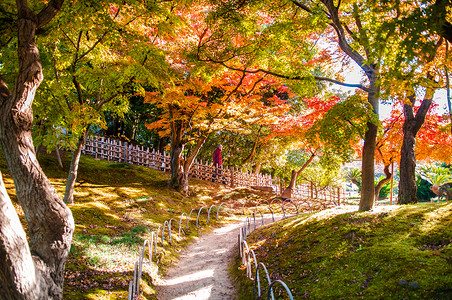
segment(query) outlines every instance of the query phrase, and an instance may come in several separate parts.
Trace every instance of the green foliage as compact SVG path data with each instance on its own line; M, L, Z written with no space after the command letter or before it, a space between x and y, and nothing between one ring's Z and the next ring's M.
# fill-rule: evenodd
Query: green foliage
M155 26L162 22L166 22L169 6L163 3L151 5L134 1L124 2L109 2L99 1L95 3L83 1L78 1L71 4L64 5L62 10L47 27L45 35L40 36L37 40L43 66L44 80L37 92L33 108L37 122L34 129L35 143L53 147L57 145L73 149L78 139L87 128L106 128L105 112L121 118L128 112L129 99L136 94L144 94L143 85L159 85L162 80L168 80L170 74L164 53L149 41L148 34L143 26ZM62 129L67 134L61 135Z
M311 183L316 190L321 190L327 187L334 186L336 187L341 185L342 179L339 170L339 165L334 169L330 168L326 168L319 164L314 164L309 165L303 172L300 176L298 181L303 181Z
M294 168L301 167L308 159L312 155L303 149L298 149L300 150L292 150L288 151L287 158L286 157L287 163L288 163L290 168Z
M335 105L325 114L323 118L314 124L309 130L309 134L314 141L317 136L325 143L326 150L345 161L349 160L354 153L352 146L357 142L359 138L363 138L367 128L367 122L378 124L378 117L373 112L366 100L361 97L355 95L347 98L339 102Z
M349 168L351 169L347 170L344 176L345 180L349 181L359 188L360 191L361 189L361 179L362 177L361 170L357 168Z
M421 201L431 201L431 199L436 197L437 195L431 191L432 184L431 183L424 179L419 176L416 176L417 192L416 197Z
M430 184L440 186L447 183L452 183L452 174L450 169L442 166L436 165L430 165L422 167L421 167L417 169L417 172L421 178L429 182Z

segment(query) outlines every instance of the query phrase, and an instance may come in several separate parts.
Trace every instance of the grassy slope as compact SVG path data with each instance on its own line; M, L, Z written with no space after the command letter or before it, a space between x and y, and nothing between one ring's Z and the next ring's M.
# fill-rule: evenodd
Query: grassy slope
M354 209L349 211L331 210L309 215L293 217L255 231L247 240L256 253L257 261L265 263L273 279L282 279L287 283L293 293L294 299L308 298L313 299L452 299L452 202L445 202L438 204L425 204L402 206L361 213ZM238 278L242 299L251 299L253 291L253 283L240 274ZM233 273L244 274L238 259L233 269Z
M144 239L150 239L150 230L154 230L172 217L173 239L177 241L174 246L168 245L165 239L165 251L156 256L160 273L177 258L178 252L203 230L208 230L206 223L207 212L205 208L201 213L199 229L195 227L196 212L191 215L191 229L181 239L177 238L179 218L182 212L189 213L192 208L197 209L226 201L233 203L238 199L247 198L251 199L259 196L247 195L243 189L230 189L221 185L198 180L190 180L191 190L189 196L185 196L169 188L167 183L170 175L151 169L122 164L113 164L106 161L100 161L87 157L81 157L78 180L75 191L75 204L70 205L75 220L76 226L71 252L66 267L64 294L65 299L127 299L128 282L133 278L133 268ZM48 155L40 155L39 159L42 167L60 195L63 197L70 158L69 154L63 158L64 170L58 167L55 157ZM15 202L15 194L12 180L2 157L0 165L8 191L25 225L24 217L20 207ZM149 275L146 274L143 286L145 298L154 299L154 289ZM209 224L220 225L212 214ZM226 220L224 211L222 208L222 220Z
M255 232L249 239L260 261L266 264L273 278L282 278L293 291L295 298L329 299L452 299L452 274L452 202L397 207L391 211L366 213L331 211L310 215L292 217ZM223 186L203 181L190 180L191 192L189 196L184 196L169 189L167 185L168 175L154 170L122 164L113 164L82 156L76 190L76 203L71 206L76 224L73 245L66 269L65 299L123 299L127 297L128 282L132 277L133 266L144 238L149 238L149 231L170 218L178 219L181 212L189 213L190 209L225 201L232 203L256 202L260 200L260 196L251 193L245 189L228 189ZM64 192L67 170L59 170L54 157L43 155L40 160L44 170L60 194ZM165 255L158 255L160 272L177 258L178 251L201 232L192 227L185 239L177 240L175 247L170 247L165 243ZM252 299L252 283L244 277L237 260L234 268L241 291L242 299ZM8 191L14 200L13 184L4 162L1 158L0 165ZM143 286L145 298L154 299L151 277L146 274ZM419 283L419 288L399 284L400 280ZM207 229L205 211L202 217L200 230ZM64 165L68 167L70 156L64 158ZM242 204L237 204L237 211L241 210ZM216 226L215 218L210 218Z

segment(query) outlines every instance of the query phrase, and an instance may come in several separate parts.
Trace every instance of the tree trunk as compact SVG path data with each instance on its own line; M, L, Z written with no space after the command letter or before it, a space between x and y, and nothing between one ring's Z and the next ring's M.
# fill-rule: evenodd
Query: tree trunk
M415 174L416 163L415 152L415 135L412 129L407 127L411 127L404 124L403 129L403 141L401 151L400 170L399 193L399 204L417 203L417 188Z
M253 159L256 154L257 146L258 146L259 136L258 136L255 141L252 148L250 153L246 159L242 162L242 166L248 163Z
M284 189L281 195L282 198L287 199L291 199L292 197L292 193L294 189L297 177L298 176L296 171L294 170L292 170L291 175L291 179L289 184L287 188Z
M253 173L256 175L259 175L261 168L262 164L261 162L257 162L255 166L254 165L254 169Z
M170 159L171 176L170 183L171 187L179 191L183 191L183 183L184 173L182 153L185 146L179 141L176 145L171 144Z
M378 200L380 191L382 187L392 179L392 175L393 175L389 170L389 166L391 165L385 165L384 168L385 178L379 181L375 187L375 201L377 201ZM391 163L392 165L392 162Z
M190 172L191 167L199 151L204 144L207 138L208 137L204 136L199 137L196 145L189 156L185 160L182 158L183 146L182 141L174 146L174 151L171 152L171 170L172 174L171 181L171 186L184 194L188 194L188 175Z
M30 246L27 245L27 239L10 200L6 193L3 182L0 182L0 261L2 261L0 276L0 295L5 298L16 299L61 299L64 276L64 269L71 243L74 226L74 222L71 212L58 195L43 172L37 160L33 145L31 132L33 116L31 107L36 90L42 80L42 69L39 59L39 53L34 40L36 28L48 22L61 7L63 1L52 1L37 15L28 8L26 1L17 0L18 16L18 48L19 72L13 94L10 93L5 83L0 78L0 140L10 172L15 184L17 198L24 211L25 218L28 224Z
M287 188L282 191L281 197L284 198L291 199L292 197L292 193L295 187L297 178L302 172L312 161L315 158L316 154L317 149L312 152L311 151L311 156L309 158L302 166L298 171L292 170L291 175L291 179L289 184Z
M0 173L0 258L2 262L0 269L0 292L3 299L45 299L48 294L41 286L47 286L42 282L43 278L36 269L27 240L26 235L18 216L6 190L6 189Z
M61 169L64 169L64 166L63 166L60 153L58 145L57 147L56 145L55 149L57 160L59 165Z
M375 196L375 159L376 143L378 130L378 126L370 122L367 123L368 128L365 134L362 155L362 164L361 196L359 206L359 211L367 211L373 208ZM372 67L367 73L370 81L368 95L368 102L372 107L374 114L379 115L379 109L378 111L380 89L378 81L378 69Z
M413 108L415 101L415 94L407 98L411 101L411 104L404 104L404 110L405 120L403 126L403 139L401 151L399 191L398 203L401 204L417 203L417 189L415 175L416 162L415 151L416 136L424 121L432 102L434 91L432 88L427 88L423 101L415 116ZM432 78L430 74L428 74L427 79L431 79Z
M79 162L83 146L85 144L88 133L88 129L86 129L83 135L79 139L76 149L73 151L71 163L67 181L66 186L64 198L64 202L68 204L74 204L74 198L73 194L74 194L75 185L78 173Z
M364 144L362 154L362 169L361 192L361 197L359 205L359 211L367 211L372 209L374 203L375 193L375 185L374 181L375 179L374 162L376 146L377 128L375 124L368 122L368 129L365 135Z

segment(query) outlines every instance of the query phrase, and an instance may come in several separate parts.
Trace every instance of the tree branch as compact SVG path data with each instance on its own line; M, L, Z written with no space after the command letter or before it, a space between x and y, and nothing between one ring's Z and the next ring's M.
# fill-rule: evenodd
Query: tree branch
M41 10L42 11L38 13L37 17L38 19L37 28L39 28L50 22L61 9L64 2L64 0L51 0L46 7Z
M361 84L353 84L342 82L341 81L325 77L317 76L309 77L311 76L290 76L259 68L254 70L249 70L233 67L228 65L222 61L218 61L211 58L201 59L198 54L198 60L203 61L211 62L219 64L231 70L238 71L251 74L263 73L274 76L280 78L291 80L307 80L312 78L318 81L324 81L328 82L347 87L358 88L366 92L370 91L369 89Z

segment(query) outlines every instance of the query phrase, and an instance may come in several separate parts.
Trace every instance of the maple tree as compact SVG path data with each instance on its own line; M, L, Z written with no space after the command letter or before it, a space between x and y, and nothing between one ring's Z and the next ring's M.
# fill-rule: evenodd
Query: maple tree
M427 114L423 125L420 129L417 135L415 149L416 160L431 163L436 161L451 162L452 152L452 137L449 133L447 127L449 123L448 116L443 116L438 113L438 104L433 103ZM377 140L377 151L376 156L377 162L383 163L385 174L386 176L376 189L390 180L392 175L389 170L392 163L400 160L402 144L402 140L400 138L403 134L403 125L405 121L405 117L403 111L403 102L399 100L393 106L390 116L382 121L382 130ZM413 108L415 113L420 109L419 104Z
M158 85L161 80L167 80L167 64L164 53L153 43L156 33L151 32L163 22L168 21L170 8L168 4L149 5L145 3L100 1L93 3L81 1L64 7L58 17L54 19L50 25L55 27L55 32L39 40L43 48L43 63L48 66L43 84L37 95L37 100L34 107L36 116L48 127L54 127L36 138L37 144L53 145L58 144L74 150L67 181L64 199L66 203L74 203L73 194L81 151L91 127L105 127L105 112L122 117L128 110L130 97L144 90L143 85ZM63 129L69 134L60 134ZM74 18L78 13L80 17Z
M176 189L186 193L188 189L188 174L193 162L209 135L213 132L226 128L229 130L242 131L242 122L249 123L263 124L274 121L276 115L283 113L289 108L284 101L275 96L264 101L261 95L276 83L258 76L252 76L244 74L226 73L220 78L205 82L196 78L188 78L173 86L169 86L161 92L148 92L145 100L165 109L165 113L160 116L160 120L148 125L149 129L158 130L160 136L171 136L170 150L171 168L171 185ZM184 152L188 143L195 143L188 154Z
M289 114L280 118L279 122L272 126L272 132L268 137L279 136L288 136L292 137L295 148L304 149L306 154L303 163L298 165L298 170L291 170L291 177L289 185L283 192L282 198L291 198L291 191L294 189L297 178L314 160L317 155L319 162L326 169L333 170L338 168L341 162L348 161L355 153L355 145L359 143L360 138L364 135L366 122L372 120L373 115L371 110L357 95L349 96L343 95L342 97L336 96L325 97L325 99L318 97L304 98L303 103L304 108L295 114ZM354 111L352 116L349 111Z
M291 81L298 80L311 84L313 80L357 87L366 93L368 101L377 115L383 77L393 78L386 69L394 69L398 66L413 69L408 63L402 65L392 58L406 56L400 61L407 62L423 63L423 59L416 61L421 53L431 53L431 44L423 42L426 30L434 37L436 32L446 33L445 28L448 24L447 1L438 1L437 8L441 13L441 21L431 30L422 25L432 22L420 23L417 14L432 21L433 9L425 16L424 10L429 4L418 2L410 4L372 1L294 1L283 3L278 1L245 3L223 2L213 14L219 22L211 24L210 31L198 48L198 56L201 61L211 61L235 70L243 70L253 73L260 72L274 75ZM364 139L362 155L362 188L360 210L367 210L372 207L374 199L374 160L378 121L369 123ZM351 60L362 70L366 80L361 84L345 84L340 76L329 76L324 67L322 73L318 71L326 57L330 57L330 62L337 57ZM240 42L237 47L224 40L231 35ZM320 52L316 59L313 55L318 48L328 49ZM253 69L244 67L254 64L259 66ZM340 51L333 52L334 44ZM399 47L405 43L411 47ZM317 48L311 44L324 45ZM404 164L405 171L409 164ZM221 40L222 48L218 46Z
M10 173L14 180L17 198L24 212L29 232L29 241L2 180L0 182L0 256L2 263L2 272L0 272L0 292L2 297L14 299L61 299L64 275L64 267L68 256L74 229L74 221L70 210L59 197L40 167L35 155L31 132L33 118L32 105L36 91L43 78L38 48L35 42L37 32L48 24L62 8L63 1L53 0L38 6L34 12L26 1L19 0L14 3L9 1L2 1L1 8L17 17L11 25L12 31L2 31L2 35L9 36L0 51L2 59L0 78L0 100L2 104L0 111L0 140ZM14 90L8 89L8 83L14 83ZM10 55L13 60L3 60Z
M211 133L224 129L241 132L246 132L245 124L254 124L258 125L270 122L279 114L287 109L287 105L275 95L269 97L265 96L269 90L277 88L278 82L268 76L227 71L211 64L200 63L195 60L190 50L201 42L206 33L204 20L208 11L205 6L193 5L189 7L182 6L175 8L175 14L181 17L182 23L176 35L171 35L170 39L162 40L162 48L167 54L167 60L172 68L178 75L173 81L159 87L160 92L147 92L146 100L160 107L164 112L159 120L147 126L151 129L158 130L161 136L170 136L171 178L171 186L183 192L188 192L188 173L195 158Z
M377 10L372 6L356 1L339 2L336 7L334 1L295 1L284 3L277 1L263 3L258 2L245 6L245 3L237 3L227 2L219 7L215 14L220 21L212 26L212 34L206 37L198 49L198 58L203 61L211 61L233 69L245 70L251 73L266 73L286 79L296 92L308 95L314 90L315 82L330 83L359 88L366 93L368 102L373 109L374 113L378 114L379 87L378 76L381 59L386 52L380 41L390 38L380 28L384 19L375 17ZM362 179L363 184L360 205L360 210L368 210L372 207L374 195L374 158L377 127L376 123L368 122L363 152ZM333 75L330 61L336 55L354 61L362 70L366 78L364 84L349 84L344 82L342 77ZM221 51L216 51L219 39L224 44L225 27L229 35L234 33L241 42L241 47L220 47ZM247 65L257 64L261 67L249 69L233 64L245 60ZM332 52L333 46L316 47L316 41L321 40L323 44L335 45L341 52ZM224 20L234 20L229 25ZM317 88L325 85L317 83ZM246 26L237 28L241 23Z
M447 55L448 41L437 35L429 28L420 23L417 17L421 9L417 4L402 5L396 4L386 4L386 9L399 12L395 19L387 24L386 30L396 33L401 37L393 42L393 55L388 55L382 78L383 93L407 99L404 102L404 109L403 144L402 142L400 161L399 204L417 203L415 170L416 162L415 150L416 136L423 124L433 100L434 93L445 81L444 67L450 59ZM422 99L421 104L415 113L414 108L418 98Z

